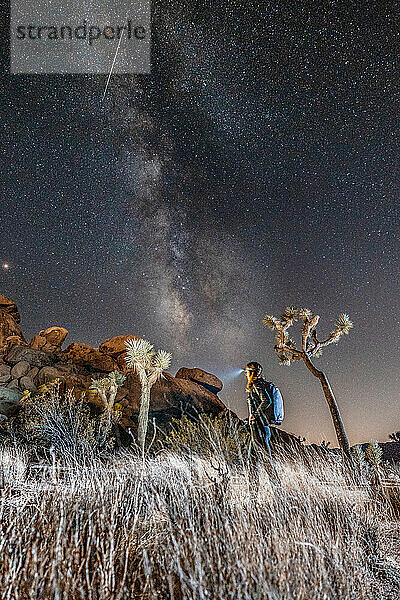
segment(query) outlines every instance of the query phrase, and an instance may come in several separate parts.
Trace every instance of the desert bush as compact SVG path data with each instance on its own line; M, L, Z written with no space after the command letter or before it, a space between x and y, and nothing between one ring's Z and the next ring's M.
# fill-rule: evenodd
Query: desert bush
M99 415L92 414L84 393L78 401L74 396L71 389L62 394L60 387L60 382L57 380L42 387L41 391L36 394L26 393L21 400L21 409L15 425L15 431L24 438L27 442L44 449L51 449L58 458L64 459L82 460L90 454L113 448L115 444L115 427L120 417L120 412L116 409L105 406Z
M174 451L194 453L205 456L215 455L222 456L228 462L242 462L247 458L250 441L250 434L245 424L231 418L225 413L219 413L216 417L205 413L200 413L195 420L189 418L185 415L178 419L173 419L168 435L162 440L164 446Z

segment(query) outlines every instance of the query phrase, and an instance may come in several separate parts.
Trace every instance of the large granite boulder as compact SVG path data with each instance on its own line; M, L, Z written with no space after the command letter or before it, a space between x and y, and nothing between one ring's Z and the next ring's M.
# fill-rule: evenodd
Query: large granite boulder
M226 408L218 396L197 383L186 379L174 377L165 372L163 378L156 382L151 391L150 414L156 417L157 421L165 421L172 417L178 417L186 413L194 414L202 412L217 414ZM117 400L123 407L123 426L130 426L134 425L134 416L139 412L141 393L141 386L138 376L134 373L130 372L127 376L125 383L118 391Z
M94 370L97 370L103 372L110 372L117 369L117 364L112 357L102 353L98 349L83 343L72 343L65 350L61 352L60 356L62 360L90 367Z
M103 342L99 345L99 350L100 352L116 358L118 357L126 351L126 347L125 343L130 339L134 339L139 340L140 338L134 335L120 335L108 339Z
M50 352L55 352L60 351L63 343L68 333L66 329L62 327L57 327L55 326L41 331L33 337L29 344L32 348Z
M14 390L0 387L0 414L9 417L14 416L18 412L19 406L19 402L22 396L21 392Z
M189 380L197 384L202 386L210 391L215 394L222 390L223 386L222 382L219 378L214 375L207 372L199 368L189 368L183 367L178 370L175 377L179 379Z

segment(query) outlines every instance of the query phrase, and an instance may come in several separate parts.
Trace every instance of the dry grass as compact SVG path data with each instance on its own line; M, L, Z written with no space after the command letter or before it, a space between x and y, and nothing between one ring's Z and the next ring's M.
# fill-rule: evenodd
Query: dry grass
M289 464L280 458L272 469L268 461L258 467L258 479L250 469L228 466L223 459L209 459L166 452L143 462L127 452L102 462L93 459L85 465L80 462L59 468L29 466L26 451L12 448L1 450L2 484L0 503L1 545L0 598L13 600L32 599L143 599L254 600L373 599L398 598L400 591L398 532L385 504L366 486L361 487L336 459L314 459L311 467L301 463Z

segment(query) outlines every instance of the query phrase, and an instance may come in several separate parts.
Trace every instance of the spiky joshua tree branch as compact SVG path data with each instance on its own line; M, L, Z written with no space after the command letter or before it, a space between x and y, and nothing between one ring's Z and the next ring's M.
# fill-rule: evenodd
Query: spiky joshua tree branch
M167 370L171 363L172 355L166 351L162 350L155 352L152 344L145 340L130 339L125 342L127 350L125 360L128 367L134 369L138 375L140 380L142 390L138 421L138 441L143 457L144 455L145 442L147 431L151 389L155 382L163 376L163 371Z
M319 321L319 315L313 315L309 309L287 307L279 319L271 315L264 315L263 324L276 332L276 343L274 349L281 364L290 366L293 361L303 361L307 367L320 381L323 388L324 394L329 406L338 441L342 451L347 455L351 454L348 440L333 391L325 374L314 366L311 357L317 358L321 356L325 347L333 343L337 343L344 334L348 334L353 325L347 314L340 314L334 324L334 328L327 338L322 340L318 337L316 329ZM301 323L301 348L297 346L295 342L289 335L289 329L297 322Z

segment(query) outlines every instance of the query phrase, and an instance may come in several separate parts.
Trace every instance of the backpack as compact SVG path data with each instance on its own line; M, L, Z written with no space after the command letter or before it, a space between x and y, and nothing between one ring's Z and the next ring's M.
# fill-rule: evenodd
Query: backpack
M267 416L270 423L275 425L279 425L283 422L284 416L284 404L283 399L281 393L279 389L276 385L271 382L265 381L265 390L267 394L271 399L271 403L266 412L266 416Z

